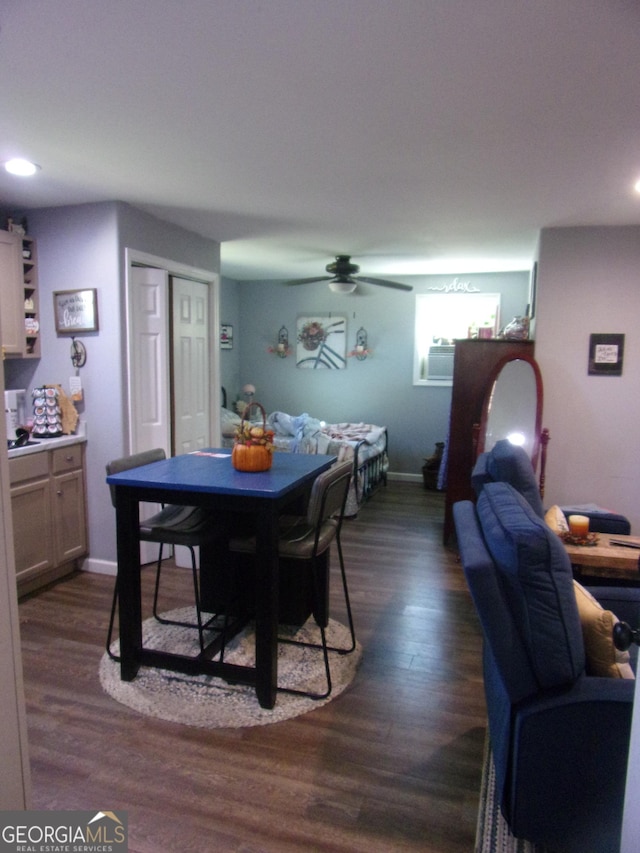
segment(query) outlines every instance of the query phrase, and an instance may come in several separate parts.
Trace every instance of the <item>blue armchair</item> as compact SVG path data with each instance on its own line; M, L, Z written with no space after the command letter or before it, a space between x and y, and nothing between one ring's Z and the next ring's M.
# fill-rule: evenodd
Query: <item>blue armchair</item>
M477 459L472 473L472 484L477 495L485 483L497 481L509 483L526 498L534 510L541 517L545 516L540 491L530 459L522 447L514 446L506 438L498 441L490 451L480 454ZM618 535L628 535L630 531L630 523L626 517L593 504L585 505L560 507L566 516L575 513L587 516L590 520L590 531Z
M591 676L591 664L585 652L584 628L580 621L571 567L562 543L527 502L510 484L490 481L483 486L476 504L466 501L455 504L453 513L462 564L482 628L484 681L490 738L496 770L497 790L502 812L514 835L547 846L555 852L619 851L634 688L632 678ZM600 587L595 591L602 605L633 626L640 623L640 589Z

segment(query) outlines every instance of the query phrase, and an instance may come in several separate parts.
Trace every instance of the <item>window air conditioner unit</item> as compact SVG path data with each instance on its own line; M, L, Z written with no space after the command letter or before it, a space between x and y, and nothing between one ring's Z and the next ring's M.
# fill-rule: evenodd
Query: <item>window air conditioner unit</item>
M429 347L427 362L427 380L453 380L453 370L455 349L455 345L437 345Z

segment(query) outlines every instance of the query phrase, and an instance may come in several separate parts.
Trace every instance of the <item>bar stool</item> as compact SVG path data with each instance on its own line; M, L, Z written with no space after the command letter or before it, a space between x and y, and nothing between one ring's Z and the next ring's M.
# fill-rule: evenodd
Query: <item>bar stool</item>
M324 699L330 695L332 686L328 651L333 651L343 655L353 652L357 646L340 536L346 502L353 465L349 462L336 465L316 478L313 485L306 516L283 516L279 523L278 558L301 563L301 571L306 567L312 573L313 611L320 633L321 643L315 643L279 637L278 642L322 649L327 688L321 693L278 687L280 691L308 697L314 699ZM326 628L328 620L327 607L323 599L328 580L325 567L329 564L320 560L335 539L337 548L351 640L350 645L346 648L327 645ZM231 537L229 549L232 553L256 555L256 536Z
M207 622L203 622L200 601L199 582L195 548L208 545L220 535L219 529L202 508L186 506L167 505L151 517L140 522L139 531L140 540L159 544L153 603L153 615L158 622L189 628L197 629L201 653L205 650L204 631L210 627L218 615L213 615ZM197 623L173 620L160 616L158 612L158 603L164 545L173 546L185 546L190 552L196 616ZM107 475L119 473L166 459L165 451L160 447L108 462L106 467ZM111 609L106 648L110 657L115 660L120 660L110 650L118 595L118 583L116 579ZM115 487L110 486L112 503L115 509Z

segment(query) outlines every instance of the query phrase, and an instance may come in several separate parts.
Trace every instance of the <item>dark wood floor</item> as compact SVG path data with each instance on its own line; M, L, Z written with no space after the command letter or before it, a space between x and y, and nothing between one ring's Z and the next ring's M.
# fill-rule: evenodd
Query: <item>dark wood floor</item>
M179 853L217 851L280 853L303 850L366 853L381 851L437 851L441 853L469 853L473 849L486 718L481 677L479 628L455 553L442 548L443 497L416 484L391 483L367 504L357 519L345 523L343 540L358 635L365 652L353 686L331 703L294 720L252 729L198 730L140 716L103 694L97 677L112 590L112 578L82 573L20 604L34 809L127 810L131 853ZM332 590L333 617L344 616L337 583ZM144 584L148 587L152 573L144 569Z

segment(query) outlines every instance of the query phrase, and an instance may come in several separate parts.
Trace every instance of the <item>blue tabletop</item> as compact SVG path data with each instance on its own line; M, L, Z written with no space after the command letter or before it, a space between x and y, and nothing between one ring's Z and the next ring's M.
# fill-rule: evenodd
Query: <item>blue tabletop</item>
M178 456L108 476L107 483L116 486L129 486L141 488L159 488L178 491L207 492L215 494L242 495L269 498L276 498L286 494L300 483L318 475L330 467L336 460L336 456L274 452L271 470L264 472L239 472L231 465L231 451L223 449L206 449Z

